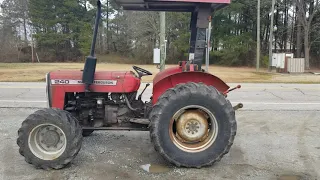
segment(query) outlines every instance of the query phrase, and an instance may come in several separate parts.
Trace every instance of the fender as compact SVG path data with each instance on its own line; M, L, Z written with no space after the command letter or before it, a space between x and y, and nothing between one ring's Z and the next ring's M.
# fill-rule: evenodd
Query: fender
M222 93L227 92L230 87L223 81L219 78L211 74L206 72L196 71L188 71L184 72L181 66L179 67L175 67L169 68L161 72L156 75L153 81L153 94L152 103L153 105L157 102L159 97L167 90L177 85L178 84L192 82L199 83L201 82L209 86L212 86Z

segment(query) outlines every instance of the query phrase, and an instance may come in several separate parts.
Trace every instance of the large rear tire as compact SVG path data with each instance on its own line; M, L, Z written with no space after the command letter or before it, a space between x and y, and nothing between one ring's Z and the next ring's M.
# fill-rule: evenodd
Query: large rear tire
M77 120L69 112L58 109L41 109L28 116L23 122L21 127L18 131L18 136L17 143L19 147L19 153L24 157L26 162L33 164L37 168L49 170L50 169L61 169L68 165L76 156L81 149L82 141L82 129Z
M151 122L150 125L150 136L156 150L167 160L177 166L199 168L211 165L220 160L224 155L228 153L233 143L236 133L237 127L234 110L230 102L218 91L214 87L199 83L179 84L175 87L167 90L159 99L152 110L149 117Z

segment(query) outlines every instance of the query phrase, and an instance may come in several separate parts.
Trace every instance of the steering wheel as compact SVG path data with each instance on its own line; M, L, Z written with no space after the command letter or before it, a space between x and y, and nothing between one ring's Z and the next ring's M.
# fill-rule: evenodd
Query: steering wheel
M133 69L139 74L139 78L141 78L143 76L152 75L152 73L146 70L136 66L133 66Z

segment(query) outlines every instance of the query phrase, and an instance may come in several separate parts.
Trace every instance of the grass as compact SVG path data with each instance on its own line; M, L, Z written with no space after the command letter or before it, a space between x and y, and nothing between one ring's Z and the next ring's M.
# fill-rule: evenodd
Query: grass
M228 83L234 83L232 82L243 83L287 83L320 83L320 76L309 74L298 74L294 75L286 74L272 73L268 73L266 69L261 69L260 72L256 72L254 68L242 67L232 67L210 66L209 72L215 75L223 80ZM53 71L62 69L79 70L83 69L83 63L16 63L0 63L0 82L40 82L45 80L45 74L50 71ZM132 70L132 64L112 64L101 63L97 64L97 71L128 71ZM160 71L154 65L138 65L139 67L144 68L150 71L154 74ZM152 82L154 76L143 77L143 82ZM166 68L176 66L178 65L166 65Z

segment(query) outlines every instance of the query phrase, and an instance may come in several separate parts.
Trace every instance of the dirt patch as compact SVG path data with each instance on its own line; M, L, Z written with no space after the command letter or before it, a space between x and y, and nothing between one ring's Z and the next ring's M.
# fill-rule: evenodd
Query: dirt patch
M232 67L210 66L209 72L220 78L227 83L231 83L235 82L239 83L243 82L266 83L320 83L320 75L315 75L310 73L300 74L288 74L268 73L266 69L262 69L258 73L254 68L240 67ZM84 66L83 63L15 63L0 63L0 82L35 82L44 81L45 74L48 72L57 70L62 69L78 70L82 70ZM133 71L132 64L113 64L101 63L97 65L97 71ZM139 65L139 67L146 69L155 74L159 72L155 65ZM154 75L152 76L143 77L143 82L152 82ZM178 65L166 65L166 68L177 66Z

